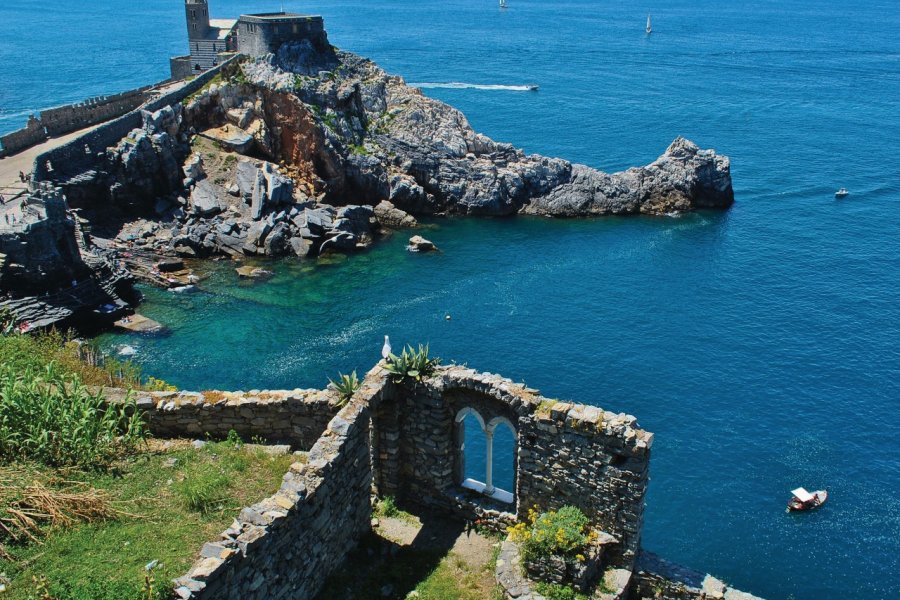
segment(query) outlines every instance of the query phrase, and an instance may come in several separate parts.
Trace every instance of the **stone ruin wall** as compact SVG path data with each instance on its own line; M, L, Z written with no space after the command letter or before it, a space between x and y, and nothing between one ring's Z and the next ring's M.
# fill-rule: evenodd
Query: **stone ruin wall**
M373 443L375 487L383 495L395 495L402 501L454 512L465 518L476 519L499 530L527 516L528 509L553 510L569 504L579 507L598 527L620 540L612 561L626 565L632 563L639 548L652 435L637 428L634 417L604 411L596 407L552 401L542 397L532 390L503 378L460 367L446 367L425 385L418 385L389 397L375 409ZM514 504L505 504L461 487L462 475L455 418L465 408L475 408L486 424L498 417L513 423L516 440L514 452L515 478ZM511 458L494 455L494 462Z
M329 422L338 410L336 394L328 391L295 389L290 391L208 392L133 392L132 396L154 436L162 438L201 438L225 439L231 429L246 440L257 437L270 444L288 444L292 449L307 450L313 446L326 429ZM123 401L127 394L121 388L103 391L108 401Z
M38 144L47 139L47 132L41 120L30 115L25 127L2 136L0 136L0 157L10 155Z
M596 407L548 400L531 389L495 375L456 366L442 367L427 381L413 385L393 384L380 363L367 374L362 387L344 408L337 408L337 392L312 390L231 392L137 392L134 397L153 434L162 437L225 437L232 428L246 439L255 437L309 451L306 462L293 463L277 493L245 509L219 539L205 544L190 571L175 582L175 597L185 599L221 599L314 598L370 526L372 492L394 496L410 505L456 514L499 529L524 518L533 505L544 511L570 504L580 507L597 526L620 540L611 563L632 572L630 598L757 600L712 578L678 566L640 550L639 544L652 434L638 429L634 417L607 412ZM460 486L456 417L464 408L475 408L486 422L498 416L509 420L516 429L514 505L500 503ZM108 390L106 399L119 402L127 395L121 390Z
M370 452L370 406L378 404L386 388L384 372L377 367L364 380L362 389L335 415L335 393L314 391L270 392L221 398L188 393L142 394L136 399L141 410L147 412L151 430L158 435L195 435L212 427L220 434L227 429L244 427L244 434L282 441L292 440L298 446L310 449L305 462L293 463L280 488L274 495L244 509L219 539L205 544L190 571L175 582L175 597L184 599L253 600L288 598L314 598L334 570L341 566L347 553L370 528L372 482ZM306 445L323 417L327 420L314 443ZM111 399L120 398L125 394L119 390Z
M147 98L147 92L155 86L145 86L113 95L94 97L81 102L52 108L41 111L38 117L31 116L25 128L10 133L0 137L0 156L13 154L42 142L48 138L67 134L123 115L141 105Z

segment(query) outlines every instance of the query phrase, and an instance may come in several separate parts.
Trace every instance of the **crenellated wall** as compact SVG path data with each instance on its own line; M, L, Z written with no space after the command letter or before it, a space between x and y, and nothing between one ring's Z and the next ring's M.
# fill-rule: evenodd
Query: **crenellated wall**
M0 136L0 156L4 156L11 155L40 143L47 139L47 132L42 121L31 114L25 127L2 136Z
M127 136L129 132L142 126L142 111L154 112L166 106L178 103L204 87L223 70L241 59L239 55L231 58L217 67L205 72L194 79L144 104L122 116L101 125L65 144L36 156L33 167L33 177L35 181L51 181L63 184L93 168L96 162L96 154L104 152Z
M13 154L42 142L48 138L63 135L122 116L143 104L148 97L148 93L154 86L145 86L112 95L95 97L80 102L47 109L40 112L39 117L31 115L25 128L0 137L0 156Z

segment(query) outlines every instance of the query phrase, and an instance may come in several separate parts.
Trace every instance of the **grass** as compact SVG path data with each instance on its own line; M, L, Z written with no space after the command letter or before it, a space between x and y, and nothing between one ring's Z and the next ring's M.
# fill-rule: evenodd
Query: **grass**
M396 518L413 525L421 524L416 516L399 508L396 503L394 497L390 496L385 497L377 500L373 512L373 516L380 518Z
M52 490L93 490L104 495L118 514L112 518L82 521L65 527L42 524L38 542L8 543L0 554L0 573L9 580L4 600L44 599L39 588L44 585L50 597L60 600L118 600L163 598L172 578L185 574L203 543L217 538L242 508L276 492L282 477L296 457L289 455L273 457L260 450L227 441L207 444L201 451L193 448L186 442L174 442L170 449L155 441L146 451L119 461L108 472L61 471L31 462L18 462L0 468L0 480L23 488L36 482ZM148 573L145 566L155 560L160 564ZM152 576L148 592L147 575Z

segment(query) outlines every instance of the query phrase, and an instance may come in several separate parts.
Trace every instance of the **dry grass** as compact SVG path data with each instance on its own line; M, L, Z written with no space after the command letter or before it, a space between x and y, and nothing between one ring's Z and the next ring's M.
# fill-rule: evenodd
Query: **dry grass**
M15 542L31 541L40 544L40 536L48 530L68 527L76 523L103 521L123 516L135 516L113 507L111 496L106 491L94 489L82 482L59 480L45 483L35 480L26 485L22 480L22 473L6 469L0 469L0 536L0 541L5 539ZM0 545L0 552L5 553Z

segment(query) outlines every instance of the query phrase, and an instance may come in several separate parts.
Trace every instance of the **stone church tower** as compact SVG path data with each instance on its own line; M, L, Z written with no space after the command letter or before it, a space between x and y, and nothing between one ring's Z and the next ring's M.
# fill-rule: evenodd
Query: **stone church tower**
M185 0L186 20L189 40L199 40L206 39L209 33L210 27L210 21L207 0Z

